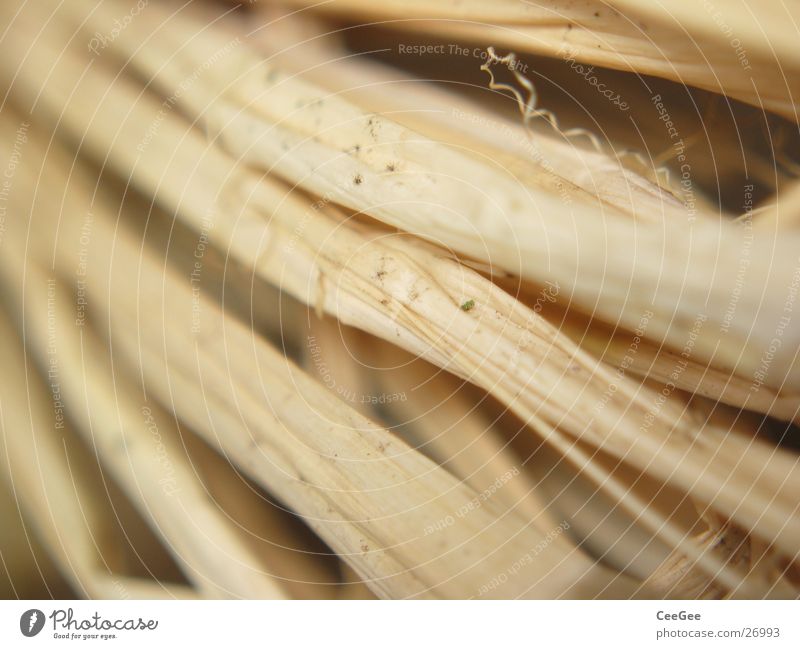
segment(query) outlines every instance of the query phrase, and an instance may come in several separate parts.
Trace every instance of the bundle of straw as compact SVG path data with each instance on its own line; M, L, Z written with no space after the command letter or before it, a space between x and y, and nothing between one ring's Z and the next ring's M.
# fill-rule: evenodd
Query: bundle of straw
M400 2L172 3L18 1L4 2L2 142L7 167L0 246L1 341L9 368L0 379L3 469L22 532L42 546L52 565L42 587L90 597L396 598L795 597L800 594L797 427L800 422L800 329L792 322L799 284L794 92L799 70L786 20L770 14L754 34L740 5L725 14L726 25L745 45L755 84L742 77L743 60L716 21L679 3L670 14L626 2ZM635 147L626 139L625 110L609 115L608 94L595 93L579 103L591 120L574 119L572 92L548 93L522 60L535 52L554 87L600 86L575 73L576 61L592 65L632 96L640 83L652 94L627 108L641 138ZM739 139L743 169L727 166L725 179L694 169L733 145L716 143L727 127L698 112L697 93L726 104L735 128L759 106L766 135ZM14 553L27 565L44 551L16 542ZM645 122L666 128L667 154L658 154L661 139ZM699 122L703 137L678 130ZM443 59L453 77L437 77Z

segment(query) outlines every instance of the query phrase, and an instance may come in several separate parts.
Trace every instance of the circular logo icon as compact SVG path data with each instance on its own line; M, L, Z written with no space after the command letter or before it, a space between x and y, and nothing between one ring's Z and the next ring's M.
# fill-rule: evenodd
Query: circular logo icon
M23 635L27 637L32 637L37 635L42 629L45 623L45 615L41 610L35 609L30 609L22 614L20 621L20 629Z

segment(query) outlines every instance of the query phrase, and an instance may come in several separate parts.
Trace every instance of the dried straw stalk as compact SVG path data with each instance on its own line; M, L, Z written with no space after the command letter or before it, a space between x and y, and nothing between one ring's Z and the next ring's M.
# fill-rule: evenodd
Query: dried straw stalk
M345 17L352 23L373 22L378 25L415 33L424 33L448 43L466 40L486 46L491 45L668 79L728 96L798 121L797 102L800 65L794 28L800 17L795 7L773 0L759 3L757 11L746 3L722 2L706 6L685 0L667 5L620 0L575 3L563 0L532 3L519 0L496 0L491 3L448 0L431 3L424 0L391 0L378 3L365 0L333 0L321 3L314 0L289 0L289 4Z
M685 462L693 466L686 468L687 472L684 477L680 476L684 474L676 476L672 470L671 466L664 472L669 474L676 483L680 483L683 479L691 474L695 479L697 476L697 468L699 467L703 475L708 473L707 466L712 464L712 457L716 463L717 459L717 451L713 450L713 446L708 449L708 460L703 460L703 453L697 453L695 449L690 446L691 450L691 457L687 459L683 456L688 455L684 443L677 440L674 441L683 449L678 455L673 455L674 461ZM297 295L306 295L306 299L312 303L317 303L319 298L315 295L311 295L311 291L316 292L318 285L318 281L308 281L309 277L313 278L318 275L312 268L310 273L301 276L300 280L293 282L297 289ZM705 491L705 495L700 494L700 497L706 499L711 498L716 505L718 505L716 498L721 490L721 487L711 487L713 481L722 480L721 484L728 483L729 473L725 471L720 471L716 478L711 477L712 483L706 485L707 489L701 489L702 486L696 488L701 491ZM236 239L242 243L242 249L246 246L252 251L255 242L259 241L261 237L259 236L254 237L253 234L258 232L257 227L263 227L263 225L258 226L252 220L248 218L247 223L249 228L247 237L240 237ZM530 403L532 405L517 405L518 412L524 416L529 417L538 415L538 399L534 398ZM746 513L742 514L740 506L741 500L736 499L739 494L732 494L728 501L730 505L724 505L731 510L736 510L739 517L745 519L750 518ZM142 169L146 169L151 178L161 179L165 176L166 170L162 167L148 165L141 166ZM159 194L159 188L146 185L147 191L151 191L159 195L169 194L171 191L174 195L174 189L170 189L170 184L173 188L182 186L180 184L164 183L164 191ZM631 429L632 436L628 441L624 441L622 446L618 447L620 453L623 453L626 458L631 461L630 455L628 452L631 442L636 438L636 433ZM196 205L208 205L213 199L213 197L204 197L200 194L192 193L191 200L197 201ZM731 448L731 454L728 455L730 464L738 467L742 452ZM753 514L754 517L750 519L749 525L751 528L757 519L759 524L763 523L760 509L762 503L754 507ZM580 419L579 415L574 418L572 426L578 435L585 434ZM558 413L568 412L572 402L570 402L565 409L559 408L553 416L556 417L556 421L561 425L569 425L569 420L564 424L561 420L561 415ZM198 184L198 186L204 186L213 187L213 184L208 184L212 178L218 178L226 174L217 172L209 175L204 182ZM529 389L529 382L530 372L526 371L521 372L521 384L524 389ZM570 355L554 364L554 371L557 366L559 374L562 374L561 369L564 365L560 364L563 360L569 366L572 361L567 362L567 359L573 359L570 351ZM653 455L648 454L641 458L642 466L647 467L651 464ZM548 347L551 344L553 332L548 329L543 337L543 339ZM195 150L184 159L195 161L199 160L198 152L202 158L202 152ZM680 419L680 415L679 410L665 411L664 414L670 420L669 411L673 419ZM792 510L787 510L781 513L774 519L776 524L780 518L780 526L781 528L786 520L784 514ZM767 497L773 493L772 485L765 485L765 489L763 497L765 501L770 499ZM453 310L457 309L463 288L460 285L458 299L449 298L453 304ZM395 299L399 295L401 300L404 299L407 301L407 296L403 299L404 286L399 286L395 293L389 293L395 295ZM690 440L694 435L692 429L697 425L697 423L687 424L687 436ZM290 278L286 277L285 272L281 279L282 286L292 291L289 284ZM654 453L661 451L661 442L657 438L654 442L657 445L652 448ZM198 213L197 209L194 214L190 214L189 218L194 221L196 228L198 224ZM490 389L493 388L497 380L494 376L493 378L485 383ZM727 439L723 439L721 435L715 444L722 443L728 446L731 442ZM573 395L577 393L580 396L583 385L576 390L571 390L570 392L564 391L565 393ZM490 299L482 297L477 301L481 304L487 304L492 303ZM168 203L171 209L176 209L173 196L171 200L168 196ZM523 336L527 333L527 325L518 325ZM343 316L341 310L341 306L336 306L338 315L348 322L348 318ZM771 457L773 453L772 449L764 448L764 455ZM478 344L476 347L481 349L481 358L486 357L485 348ZM753 467L760 459L756 452L751 456L754 461ZM176 138L169 136L165 140L171 143L180 139L180 137ZM284 242L289 243L295 237L284 235ZM750 446L750 441L746 439L742 439L743 448ZM124 156L126 148L129 152L130 147L120 147L119 153ZM617 430L614 423L609 422L608 428L613 431ZM786 458L787 463L786 468L793 466L793 460ZM324 241L328 241L328 235L320 235L320 240ZM436 300L437 308L446 302L442 300ZM285 249L289 246L276 245L276 250ZM283 190L281 190L280 198L282 203L287 202L284 200ZM509 306L504 306L501 312L505 313L509 310ZM364 326L363 316L354 320L361 320L360 326ZM430 351L431 360L437 360L433 357L436 351ZM545 396L548 397L553 392L547 389ZM786 507L794 507L787 499ZM379 334L382 335L387 332L384 327ZM514 395L514 390L518 390L521 388L517 388L506 394ZM289 222L290 228L292 223L297 222L297 218ZM292 264L296 264L298 260L296 258L291 261ZM501 380L506 381L510 380L504 375ZM168 158L163 155L157 156L165 160ZM597 440L607 441L603 436ZM723 496L720 500L726 500L728 496ZM157 160L153 159L152 163L157 165ZM472 370L466 369L467 376ZM359 313L363 313L364 309L359 307L360 309ZM516 348L520 347L518 343L512 347ZM632 421L636 421L636 417L631 416ZM465 339L462 336L458 336L459 340ZM467 340L471 334L465 334ZM522 322L524 323L527 319L523 317ZM599 385L610 385L606 382ZM274 198L272 202L267 204L275 204ZM668 430L672 423L665 428ZM412 344L411 348L417 350ZM560 394L560 389L555 393ZM142 122L148 120L136 120ZM234 245L234 249L240 246ZM488 290L485 287L480 290ZM162 133L169 133L166 130ZM479 291L474 294L481 294ZM638 462L634 457L633 461ZM311 227L311 232L315 229ZM463 320L463 322L468 322L468 320ZM746 471L742 467L741 471ZM780 478L775 481L780 482ZM274 273L279 272L275 269ZM105 151L108 149L99 149ZM183 191L178 190L180 194ZM351 255L345 255L346 258ZM441 362L441 356L438 361ZM759 513L755 516L756 511ZM339 226L331 226L337 228ZM318 243L315 247L319 247ZM426 256L426 260L430 259ZM459 270L459 273L464 272ZM625 407L624 402L622 407ZM514 307L516 310L518 307ZM334 283L339 283L338 281ZM525 315L523 311L523 316Z
M437 259L435 251L398 236L398 242L382 246L368 230L343 224L335 209L324 210L325 214L315 215L308 226L302 218L304 209L298 201L293 209L284 208L292 200L286 198L286 188L271 181L255 180L246 174L236 172L233 190L227 193L226 197L236 209L240 209L247 199L252 197L255 204L273 219L268 225L255 213L247 211L233 229L238 228L240 223L246 224L248 236L225 233L218 239L222 245L230 244L235 254L257 267L260 273L308 302L335 313L345 321L349 318L360 321L359 325L369 329L374 327L379 335L390 337L392 329L400 322L404 333L403 344L418 353L421 347L428 350L429 358L448 367L499 394L506 403L514 403L518 397L517 391L523 392L529 388L530 372L523 372L527 375L522 383L522 390L512 382L503 377L499 389L492 371L476 377L475 365L491 364L492 359L479 344L470 350L462 358L450 359L448 353L461 341L457 337L436 348L430 348L430 339L442 326L442 314L435 313L435 309L444 304L451 304L449 313L460 318L458 321L468 339L480 331L471 324L472 317L485 325L491 306L501 315L500 322L512 323L527 334L531 314L518 305L504 298L502 293L493 288L471 271L466 271L466 275L469 280L469 295L465 294L463 278L459 277L460 282L456 289L456 282L439 281L439 275L446 277L464 274L465 270L448 260ZM79 136L88 135L87 143L96 155L104 156L113 151L111 162L119 172L126 175L132 172L137 185L154 195L196 227L200 226L204 207L218 203L219 184L214 181L221 175L226 177L231 168L231 162L221 155L214 164L197 166L211 183L209 192L192 195L188 200L170 187L160 188L167 169L157 166L158 161L147 158L148 165L152 162L156 167L142 169L135 166L142 161L130 161L130 154L123 152L125 148L113 140L109 143L99 128L89 128L88 134L81 130L81 113L65 116L68 127ZM763 510L763 503L759 499L770 495L773 484L763 483L764 491L752 499L753 509L749 512L740 512L736 497L742 494L733 494L729 500L724 497L717 500L713 490L726 485L728 475L719 472L715 477L711 471L710 475L701 474L710 481L699 488L693 485L693 492L703 500L710 501L723 509L734 507L737 511L732 515L745 525L763 534L766 530L761 527L761 520L754 520L753 516ZM590 367L589 378L583 377L600 395L603 386L610 385L600 369L594 369L593 362L576 354L573 347L555 336L553 331L537 322L536 329L544 345L549 348L555 339L561 352L566 352L567 356L549 360L554 361L552 369L567 367L577 358ZM598 438L592 438L591 431L585 432L575 420L563 423L555 407L548 416L559 419L554 423L559 427L563 425L576 436L587 437L594 443L609 449L628 458L628 451L637 444L633 437L626 439L624 434L607 444L605 429L608 424L612 432L616 429L610 419L599 423L598 427L604 434ZM336 169L336 174L325 179L324 172L322 186L305 177L302 156L289 161L288 168L282 160L275 171L291 179L301 178L305 187L317 190L338 175L345 183L350 182L349 169ZM277 249L290 249L296 253L300 247L309 247L299 255L301 259L285 260L297 265L292 270L295 276L285 277L286 262L283 267L274 260L261 259L265 246L261 245L262 239L266 234L269 238L268 243L273 253ZM199 114L209 108L209 97L217 97L211 89L197 86L189 94L197 93L196 97L185 96L184 107ZM705 457L716 462L716 444L721 444L731 452L727 457L728 466L739 464L735 439L733 444L727 439L719 439L705 450L706 455L701 454L694 459L702 466ZM515 407L517 412L530 418L541 430L546 430L550 424L538 418L538 396L525 405ZM341 260L350 258L353 251L360 251L366 245L377 256L354 268L342 268ZM664 426L664 432L669 431L676 421L681 422L684 417L679 408L665 409L663 420L657 426ZM350 295L358 295L358 300L348 296L349 303L342 305L340 296L329 297L330 291L326 291L326 285L338 287L350 286ZM472 299L473 293L480 298L475 301L482 307L470 315L459 315L458 308L464 298ZM337 200L355 207L360 203L349 195L358 196L353 188L348 185L335 195ZM412 297L420 277L423 281L421 287L434 289L434 296L429 303ZM789 510L780 511L780 507L791 505L786 499L776 510L777 516L767 523L766 532L771 538L777 524L782 522L778 516L785 515ZM357 119L364 114L350 106L342 103L335 106L346 116L350 115ZM172 77L166 74L156 78L156 83L167 89L173 81L178 78L176 69ZM194 154L200 154L201 158L214 156L195 144L185 150ZM257 128L264 130L260 124L263 114L255 118L251 115L249 121L238 121L242 126L257 124ZM394 265L388 269L378 267L379 255L384 255L384 262L387 254ZM243 131L237 145L231 148L235 153L248 152L243 137ZM567 385L549 377L541 377L542 386L556 386ZM694 435L694 429L700 422L686 421L686 435L690 440ZM171 161L172 147L180 138L169 137L165 159ZM648 453L633 458L635 464L642 463L645 469L649 468ZM222 105L220 115L234 115L238 120L239 114L229 106ZM186 134L186 125L176 123L171 135ZM325 251L332 266L321 266L317 256ZM764 447L762 457L757 451L751 457L755 464L772 450ZM384 271L390 277L386 282L379 274L378 281L370 280L372 273ZM379 307L377 298L381 295L386 295L392 300L390 309L383 301ZM787 551L795 530L781 540L787 545L777 544ZM673 479L677 484L686 483L691 473L685 473ZM526 353L525 362L534 359L541 363L523 344L523 349ZM361 186L367 177L357 173L353 178L361 178L360 182L353 181L354 185ZM81 70L80 66L68 61L64 71L72 69ZM786 457L781 470L792 469L790 458ZM466 170L477 170L482 166L469 163L467 157ZM90 87L100 88L99 76L90 81ZM302 98L308 87L289 88L296 91ZM670 461L675 462L683 461L683 456L673 454ZM640 388L633 382L629 385L635 396ZM285 114L275 122L283 125L289 118ZM742 436L740 440L750 452L748 440ZM380 156L373 150L367 158L375 157L381 162ZM298 223L303 223L305 230L299 233L296 230ZM334 115L328 123L334 125L340 116ZM643 407L648 405L648 394L645 389ZM148 68L149 62L145 60L143 69L150 72L155 69ZM518 340L515 345L507 348L507 352L520 347ZM240 92L239 98L250 96L246 87L244 93ZM291 93L282 98L287 107ZM678 441L678 448L686 449L685 442ZM382 140L382 144L391 145L391 138ZM414 282L403 276L410 271ZM394 132L402 135L403 131L399 125ZM328 253L327 249L330 241L336 241ZM269 161L269 156L255 157L264 161ZM164 183L182 188L182 183ZM715 427L708 425L705 432L714 431ZM370 208L369 213L375 216L382 216ZM83 114L97 117L98 113L87 112ZM376 319L380 324L363 324ZM694 440L689 446L695 455ZM457 155L452 162L464 161ZM259 111L264 112L266 107L259 104ZM427 276L436 277L437 282L432 282ZM497 332L492 332L491 339L497 338ZM420 268L434 270L420 273ZM660 441L661 437L653 437L653 442ZM355 279L348 276L355 271ZM564 439L559 432L556 439ZM615 440L622 445L615 448ZM630 219L625 226L630 230ZM531 275L541 280L542 275ZM52 85L57 89L59 81ZM54 105L52 94L49 101ZM86 105L93 108L90 100ZM366 160L374 165L375 160ZM393 217L384 217L391 222ZM626 393L626 398L635 398ZM373 122L382 126L384 122ZM279 212L272 213L279 206ZM443 151L434 147L435 152ZM195 157L186 160L199 160ZM195 63L199 61L194 54ZM618 225L624 221L619 218ZM220 90L226 86L217 86ZM344 198L339 194L348 194ZM635 415L630 421L636 421ZM235 187L240 182L241 188ZM48 99L43 95L46 104ZM123 114L124 110L115 114ZM154 143L150 142L147 149ZM52 93L57 91L47 89Z
M119 567L119 551L112 546L114 535L111 530L116 512L108 510L101 501L108 488L85 452L76 445L68 424L61 426L54 417L54 394L41 376L37 375L23 354L21 342L7 315L0 313L0 339L5 369L0 375L0 424L3 438L0 447L0 471L12 487L15 499L19 502L36 535L42 542L75 592L83 596L97 598L117 598L124 594L129 597L154 599L195 598L194 592L184 586L162 580L158 583L117 574L114 567Z
M432 366L417 361L394 346L377 340L363 340L364 336L358 332L345 330L334 320L326 318L313 323L306 346L308 371L313 376L322 376L325 384L333 391L363 410L368 415L371 410L368 406L379 395L384 398L378 402L383 412L388 412L401 425L393 431L479 493L491 488L499 476L515 476L495 495L498 501L546 529L553 529L561 523L550 515L537 487L521 466L521 458L509 447L509 442L478 407L460 392L461 382L452 380L452 376ZM352 358L353 349L366 350L372 362L387 367L391 371L370 371Z
M223 30L206 29L190 7L174 16L153 6L153 11L131 24L108 49L124 54L153 84L174 94L175 104L192 113L241 162L269 170L323 197L329 192L344 205L508 271L540 282L555 281L563 287L573 305L609 322L633 329L650 308L656 313L646 334L655 342L681 351L693 337L692 357L730 373L754 377L768 387L798 386L800 331L784 331L781 348L764 374L764 350L770 348L797 266L795 232L780 238L756 234L750 246L752 256L765 262L751 265L741 283L738 277L745 234L733 225L702 219L691 225L670 222L654 229L635 225L615 211L576 201L566 207L556 193L522 185L478 158L415 134L387 118L373 114L287 75L258 58L240 37L228 38ZM113 7L105 5L87 17L77 2L64 9L89 32ZM209 63L209 51L245 71L234 80ZM739 295L734 314L726 316L733 294ZM43 54L30 65L50 65ZM189 40L174 34L178 31L194 34ZM42 78L30 69L29 79ZM209 75L196 75L207 66ZM11 70L19 61L9 60Z
M390 72L388 68L350 57L342 50L331 46L314 30L303 30L303 24L290 16L280 19L281 29L269 40L258 45L270 55L271 60L333 92L347 87L346 97L373 111L387 114L415 131L456 145L464 142L466 130L470 138L470 150L479 150L491 160L500 162L515 174L520 167L519 160L540 156L550 169L572 185L638 218L681 221L685 216L682 206L677 211L667 194L597 151L586 151L543 133L536 133L535 142L521 127L492 114L480 105ZM594 322L590 328L572 316L566 320L562 309L553 321L582 346L617 367L624 364L630 373L666 383L672 380L679 388L736 406L768 414L789 421L800 417L800 394L784 385L780 393L764 385L752 390L752 379L730 374L644 340L639 341L637 355L628 355L631 335ZM775 208L752 215L753 226L767 229L777 221L780 211L782 223L792 223L797 209L796 190L777 194ZM676 378L673 371L681 363L686 363L686 369ZM699 212L701 218L714 218L713 213ZM454 126L454 115L467 116ZM296 57L298 47L302 47L303 57Z
M59 291L58 309L48 321L47 303L47 278L42 269L24 263L22 258L12 253L4 256L2 279L9 293L22 282L22 269L26 268L26 305L16 304L15 312L26 315L24 330L30 349L44 374L49 362L47 350L48 322L55 323L64 403L86 443L94 448L103 464L140 510L145 520L150 520L201 596L212 598L284 598L289 595L284 585L269 573L269 567L253 554L199 481L194 467L190 464L169 416L152 403L145 411L128 396L135 392L126 377L112 374L99 353L101 342L90 332L74 327L74 312L64 301L64 291ZM148 426L159 426L159 438L169 462L169 483L165 487L163 466L153 448L152 435ZM293 593L302 597L302 587Z
M771 261L751 265L739 285L741 258L747 234L731 224L701 219L688 228L685 222L671 222L652 228L636 225L613 209L598 209L595 201L564 204L561 196L540 187L523 185L470 154L422 137L385 118L333 97L322 89L283 74L251 53L241 34L236 34L238 44L229 55L245 73L233 80L216 64L177 101L195 114L238 160L269 170L321 196L332 191L337 202L512 272L539 281L556 281L568 291L571 304L611 323L633 329L651 308L657 315L649 325L647 336L680 352L695 333L692 357L749 379L763 369L765 352L784 313L798 265L794 233L776 241L772 235L755 236L750 248L753 258ZM138 45L158 27L143 20L115 42L152 81L169 92L208 59L208 51L223 52L232 42L224 32L201 31L201 23L181 13L170 22L167 12L151 15L162 24L184 24L195 36L186 43L167 28L145 49ZM800 370L794 353L800 346L800 332L786 332L762 382L769 387L797 386ZM739 296L733 315L729 313L732 294ZM393 164L400 164L399 173L386 173Z
M474 498L474 492L327 393L239 323L225 317L214 302L201 297L204 328L199 336L189 336L195 296L180 275L164 267L124 229L113 230L110 206L91 201L92 189L75 169L61 217L62 236L78 227L75 217L89 207L98 215L89 251L93 267L87 278L89 300L101 308L99 322L107 321L115 349L140 367L150 387L186 422L307 519L339 554L352 564L376 592L392 597L431 596L465 597L479 594L481 586L510 568L508 557L524 556L542 537L527 521L487 503L449 528L427 536L422 532L430 522L447 517ZM636 584L597 565L560 536L539 554L540 561L522 571L491 596L552 596L631 595ZM36 210L51 223L59 216L58 202L43 200ZM47 263L49 241L33 241L39 263ZM73 265L72 257L56 250L56 262L62 273ZM50 176L43 176L42 181L60 187ZM64 175L68 165L55 165ZM146 304L146 318L140 310Z

